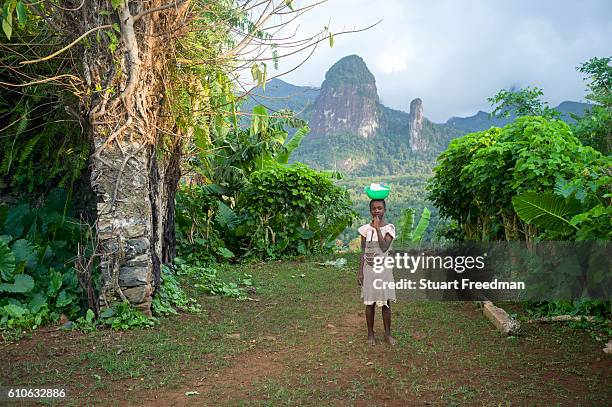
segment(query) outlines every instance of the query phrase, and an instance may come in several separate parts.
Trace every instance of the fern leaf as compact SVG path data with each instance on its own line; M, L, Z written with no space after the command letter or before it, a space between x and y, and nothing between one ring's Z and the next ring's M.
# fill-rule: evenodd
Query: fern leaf
M19 163L24 163L28 158L36 145L41 138L44 133L40 133L28 141L24 148L22 150L19 159Z

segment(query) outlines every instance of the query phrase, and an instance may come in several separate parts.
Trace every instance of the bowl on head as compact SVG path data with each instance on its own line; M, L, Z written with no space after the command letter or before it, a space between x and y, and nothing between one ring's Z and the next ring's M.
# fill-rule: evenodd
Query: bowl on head
M372 186L365 187L364 190L369 198L372 199L384 199L388 196L390 191L390 187L381 185L377 187L379 188L372 189Z

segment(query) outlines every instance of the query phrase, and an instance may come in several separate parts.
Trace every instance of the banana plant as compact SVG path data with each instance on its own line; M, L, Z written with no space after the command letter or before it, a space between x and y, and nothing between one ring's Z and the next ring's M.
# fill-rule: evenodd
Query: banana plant
M286 150L277 153L275 157L276 162L280 164L287 164L293 151L299 147L302 141L306 135L310 132L310 128L306 125L305 125L298 129L292 138L284 145Z
M413 208L409 208L404 211L401 218L400 223L399 243L403 244L407 242L421 242L423 239L429 223L431 214L428 208L424 207L420 218L416 227L414 227L414 219L415 211Z

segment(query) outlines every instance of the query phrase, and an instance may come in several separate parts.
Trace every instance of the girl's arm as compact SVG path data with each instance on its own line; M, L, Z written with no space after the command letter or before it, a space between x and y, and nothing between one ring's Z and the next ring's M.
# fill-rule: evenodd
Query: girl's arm
M384 252L386 252L389 248L393 239L393 237L388 233L387 232L383 239L383 237L380 228L376 228L377 235L380 249Z
M361 248L360 261L360 265L357 278L358 280L358 284L361 286L363 283L363 273L365 250L365 244L366 242L364 236L361 236Z

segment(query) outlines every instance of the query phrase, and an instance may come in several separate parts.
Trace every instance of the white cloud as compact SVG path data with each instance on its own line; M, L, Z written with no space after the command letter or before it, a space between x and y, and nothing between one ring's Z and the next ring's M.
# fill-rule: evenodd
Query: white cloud
M406 71L410 62L411 62L415 55L414 51L409 48L409 44L405 43L401 43L397 40L394 40L383 49L376 57L376 67L381 71L388 74Z
M331 21L332 32L366 26L383 18L379 25L365 32L336 36L334 47L322 46L303 66L282 79L295 84L319 86L330 66L345 55L358 54L364 59L375 76L380 97L390 107L407 111L411 100L417 97L423 98L425 115L435 121L444 121L451 116L473 114L478 110L490 110L486 100L500 89L512 86L537 86L543 88L547 99L555 105L564 100L583 100L585 86L580 74L575 71L576 66L594 56L609 56L612 47L612 3L608 0L563 1L545 0L536 1L518 0L511 2L500 0L441 0L434 2L423 0L388 0L377 2L369 0L331 0L301 18L299 34L304 36L317 30ZM298 57L281 62L281 68L289 68L299 61Z

